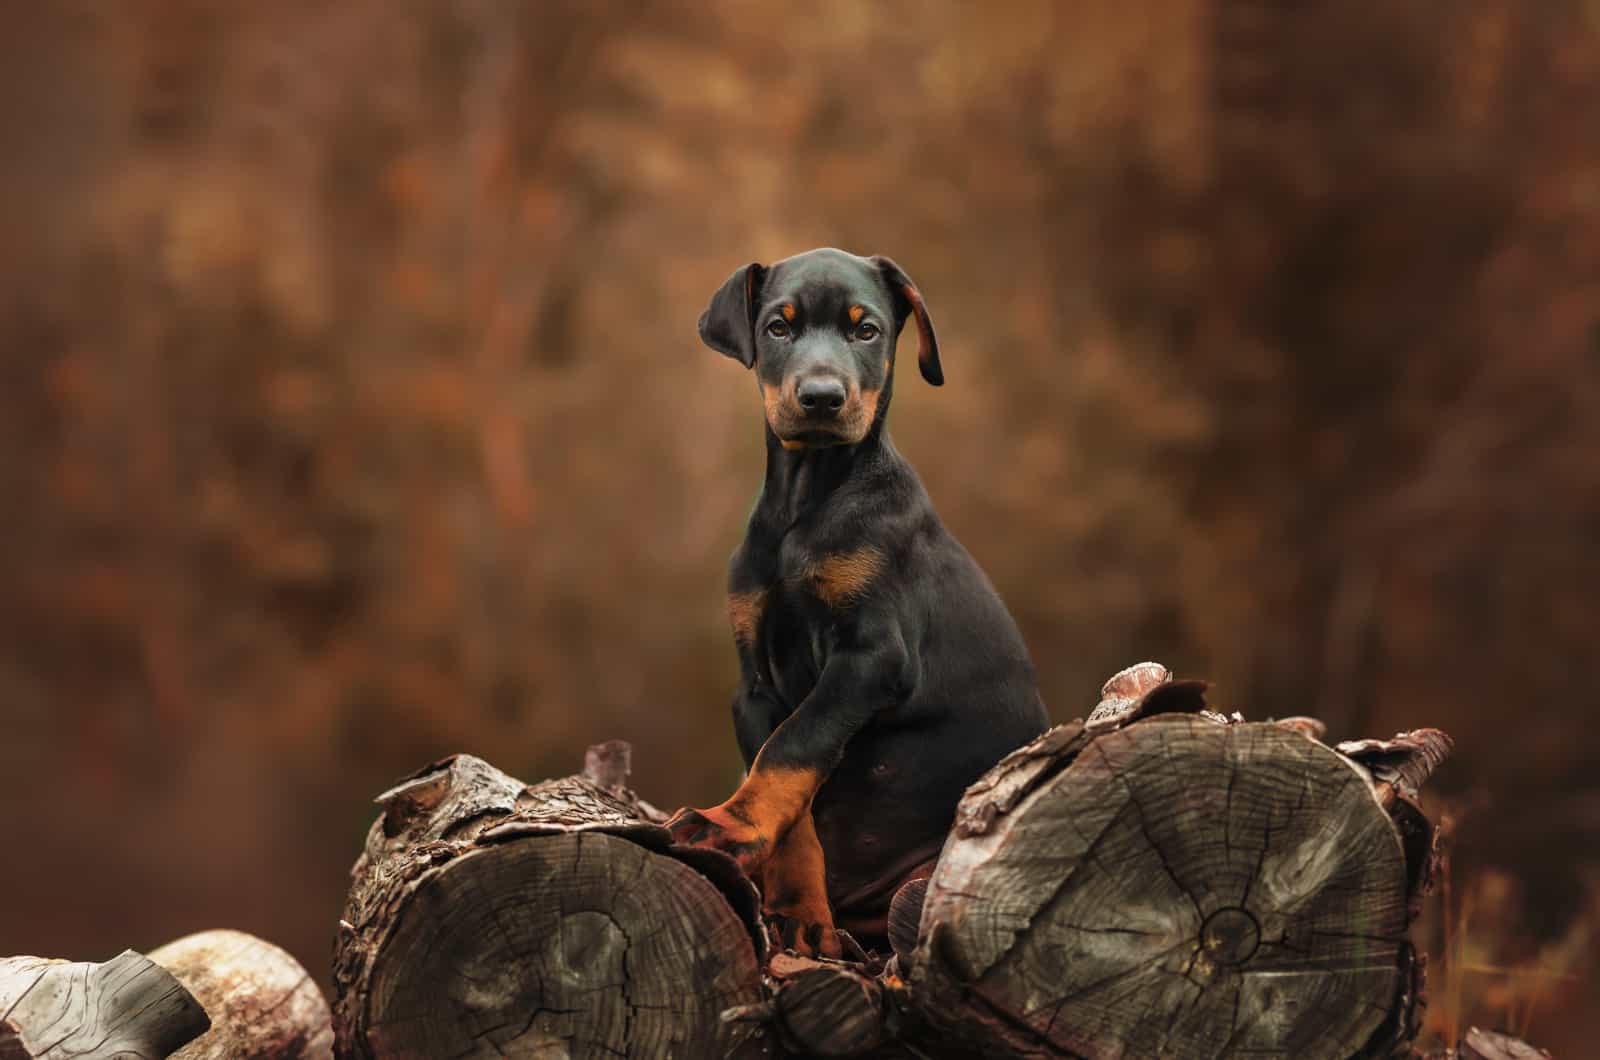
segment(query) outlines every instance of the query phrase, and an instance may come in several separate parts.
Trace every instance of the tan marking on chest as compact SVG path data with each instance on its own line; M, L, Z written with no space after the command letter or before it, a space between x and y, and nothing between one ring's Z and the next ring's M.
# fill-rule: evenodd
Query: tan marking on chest
M872 546L865 546L859 549L826 555L811 562L797 575L802 584L830 607L839 607L862 595L871 583L884 569L887 560L882 550Z
M766 602L767 590L756 590L747 592L729 593L727 600L728 617L736 641L742 645L748 646L754 643Z

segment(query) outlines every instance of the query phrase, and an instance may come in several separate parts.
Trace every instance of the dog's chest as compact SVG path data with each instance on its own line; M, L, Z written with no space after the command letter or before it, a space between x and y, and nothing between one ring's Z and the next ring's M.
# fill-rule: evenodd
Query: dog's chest
M767 585L757 633L758 649L762 657L764 675L789 702L796 703L807 694L827 661L832 614L816 591L817 554L799 535L791 534L782 539L767 557Z
M806 536L798 532L792 532L780 538L774 559L775 574L778 582L791 589L802 588L808 571L814 566L816 550L809 544Z

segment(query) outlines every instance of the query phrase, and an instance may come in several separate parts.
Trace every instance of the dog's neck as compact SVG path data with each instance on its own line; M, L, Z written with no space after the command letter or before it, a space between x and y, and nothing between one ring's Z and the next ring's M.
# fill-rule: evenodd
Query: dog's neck
M769 425L765 425L767 466L760 506L773 519L785 526L790 526L822 507L849 480L899 458L885 429L890 389L885 387L873 422L865 437L857 444L787 449Z

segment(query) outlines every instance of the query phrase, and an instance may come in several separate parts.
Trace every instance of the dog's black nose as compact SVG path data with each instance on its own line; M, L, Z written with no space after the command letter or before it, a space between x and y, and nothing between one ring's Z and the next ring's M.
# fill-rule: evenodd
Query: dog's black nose
M830 418L837 416L845 402L847 394L844 384L839 380L827 377L815 377L804 381L797 387L797 399L802 409L811 417Z

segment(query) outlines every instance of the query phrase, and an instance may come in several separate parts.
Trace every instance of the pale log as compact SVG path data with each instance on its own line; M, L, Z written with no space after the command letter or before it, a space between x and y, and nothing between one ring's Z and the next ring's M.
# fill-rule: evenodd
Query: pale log
M174 1060L332 1060L333 1037L330 1008L308 971L283 949L251 935L233 930L211 930L187 936L149 952L149 959L171 972L205 1007L212 1021L211 1029L173 1055Z
M145 957L129 950L103 963L78 963L24 956L0 959L0 1060L88 1060L117 1056L126 1060L161 1060L204 1032L210 1024L204 1008L174 976Z

